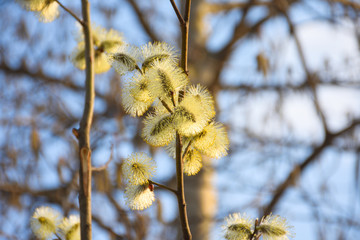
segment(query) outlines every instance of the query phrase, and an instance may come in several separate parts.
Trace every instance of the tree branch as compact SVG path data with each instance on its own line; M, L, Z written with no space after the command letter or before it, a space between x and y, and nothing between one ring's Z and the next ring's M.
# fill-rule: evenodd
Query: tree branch
M177 190L177 196L179 213L180 221L182 226L183 238L186 240L191 240L192 238L188 221L186 203L184 191L183 165L182 150L182 142L180 134L176 131L176 168ZM191 0L186 0L185 7L184 22L180 21L182 37L181 58L180 66L181 66L186 74L188 74L188 52L189 30L189 24L191 4ZM179 96L183 94L180 91ZM180 98L177 100L180 101Z
M178 194L176 190L169 187L165 185L155 182L151 180L149 180L149 183L152 184L157 185L159 187L169 191L175 194L176 195Z
M135 13L139 20L143 28L148 35L151 39L153 41L160 41L159 37L156 34L151 28L149 24L148 25L149 21L145 18L145 14L141 12L141 11L135 0L127 0L129 3L133 8L135 12Z
M92 240L92 227L91 196L91 177L92 175L91 166L90 131L92 123L95 94L94 77L94 51L92 37L90 15L90 8L88 0L81 0L82 6L82 13L84 21L83 29L84 31L85 47L86 69L86 76L85 87L86 91L85 96L85 103L82 118L80 122L79 137L79 149L80 167L79 171L80 181L80 189L79 196L80 214L81 240Z
M174 0L170 0L172 6L176 14L180 24L183 25L185 24L185 21L182 16Z
M61 85L75 91L84 91L84 87L81 86L73 83L70 78L71 77L66 77L63 79L54 78L44 74L41 70L36 70L38 71L33 72L24 64L17 68L13 68L8 65L4 62L0 62L0 71L2 71L10 75L24 75L29 77L35 80L36 81L42 81L45 83L47 83ZM104 95L102 93L96 92L96 96L101 98L106 99Z
M56 0L55 0L60 6L61 7L67 12L77 21L78 21L83 27L84 23L81 19L76 16L76 14L75 14L69 9L63 5L60 1Z
M287 189L295 182L311 163L315 161L320 154L329 146L331 145L336 138L354 129L358 125L360 125L360 119L354 119L351 124L347 127L335 133L330 133L326 134L325 138L322 144L315 148L311 154L300 164L297 164L289 174L287 178L280 184L278 186L274 192L273 196L270 202L264 209L264 214L262 215L267 215L271 213L275 207L284 195Z

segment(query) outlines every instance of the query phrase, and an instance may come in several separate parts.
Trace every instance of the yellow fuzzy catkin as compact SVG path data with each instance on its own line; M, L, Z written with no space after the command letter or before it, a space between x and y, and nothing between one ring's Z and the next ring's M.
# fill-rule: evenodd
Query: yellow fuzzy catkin
M212 158L219 158L227 155L227 151L229 147L229 141L225 127L220 123L212 122L206 126L201 133L200 133L193 138L192 139L194 146L204 154Z
M294 235L292 231L292 227L288 225L286 219L278 215L274 215L270 214L268 216L264 217L264 218L261 222L261 223L257 228L257 230L261 232L264 240L287 240Z
M202 167L202 158L200 152L195 149L190 149L185 156L184 160L184 173L189 176L195 175L199 172Z
M61 214L57 211L49 207L40 207L35 210L35 211L30 220L30 226L34 235L40 239L47 239L51 237L55 234L57 229L61 222Z
M139 185L148 183L148 180L154 175L156 168L155 161L144 153L134 153L125 160L122 166L123 174L128 183L134 185Z
M224 234L225 239L230 240L250 240L250 239L252 232L253 221L245 214L241 215L240 213L234 213L225 218L225 223L222 227Z
M71 59L75 67L76 67L81 70L84 70L86 66L85 59L85 44L84 42L80 42L75 49L71 55ZM94 67L95 73L99 74L108 71L111 67L111 66L108 62L106 54L104 52L96 51L95 50L94 57L95 55L94 62Z
M44 22L51 22L59 16L59 4L54 0L17 0L18 3L23 6L26 10L36 12L37 18L38 16L39 21Z
M128 185L125 190L125 203L133 210L143 210L147 208L152 205L152 204L155 199L154 191L150 191L148 183L143 185Z
M23 6L26 10L31 11L41 11L46 5L47 0L17 0L18 3Z
M156 62L164 62L164 61L168 62L172 65L176 65L177 61L178 61L178 57L176 52L172 46L164 42L156 42L154 43L149 43L141 47L141 54L143 62L142 64L142 68L145 73L147 69L151 68L155 61Z
M120 46L124 44L121 34L114 30L113 29L107 30L101 27L92 25L93 31L92 35L94 46L94 69L97 74L103 73L108 71L111 67L110 63L109 63L107 54L112 53ZM78 44L76 48L73 51L70 57L75 67L79 68L81 70L85 70L85 46L84 39L82 31L77 38Z
M188 78L181 68L173 65L168 62L155 61L153 65L146 73L147 78L152 80L149 83L149 89L152 95L159 98L164 99L172 99L172 94L177 95L178 91L184 88L188 83Z
M199 134L208 123L215 115L214 102L211 95L206 88L205 88L200 85L192 86L187 90L183 99L180 104L175 111L175 118L174 118L177 129L180 134L184 136L189 137Z
M61 235L63 240L80 240L80 220L78 216L74 215L70 215L68 218L64 218L62 222L59 227L60 231L60 235Z
M148 89L148 79L143 75L137 72L133 77L129 83L125 84L122 93L122 103L126 112L134 117L138 116L142 116L148 109L154 101L154 97L150 93Z
M47 23L47 22L51 22L56 19L59 15L59 5L57 2L53 1L45 1L47 2L45 6L43 7L41 11L37 12L37 14L39 21Z
M135 46L130 45L126 44L124 44L120 46L110 54L108 54L108 61L115 69L120 75L123 75L130 71L132 71L139 68L137 64L140 60L139 59L139 51L137 47Z
M164 113L157 111L155 113L151 114L146 117L144 121L144 127L142 131L142 136L145 141L149 144L153 146L164 146L170 143L174 139L175 135L175 131L172 120L173 116L168 113Z

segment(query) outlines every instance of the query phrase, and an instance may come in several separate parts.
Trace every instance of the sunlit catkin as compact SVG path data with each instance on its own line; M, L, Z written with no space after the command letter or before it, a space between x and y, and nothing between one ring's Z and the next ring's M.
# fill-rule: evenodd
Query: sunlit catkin
M149 144L153 146L164 146L170 143L175 137L175 130L173 124L173 117L171 114L164 112L157 112L148 115L144 121L144 127L142 131L142 136L145 141Z
M93 26L93 31L92 35L94 51L94 65L95 73L102 73L108 71L111 67L110 63L108 62L108 58L107 54L110 54L116 51L117 48L124 44L121 34L116 31L112 29L108 30L98 26ZM71 59L75 67L79 68L81 70L85 70L85 44L82 29L80 29L80 33L78 37L77 36L78 43L77 47L73 51L71 55Z
M241 215L240 213L234 213L225 218L225 223L222 227L224 232L224 235L225 239L230 240L250 240L251 234L252 236L252 231L253 221L245 214Z
M40 239L47 239L51 237L55 234L57 229L61 222L61 214L57 211L49 207L44 207L44 206L36 209L30 220L30 226L35 236Z
M202 132L195 136L193 139L194 146L198 149L204 154L212 158L219 158L227 155L227 151L229 147L229 141L225 127L220 123L212 122L204 128Z
M68 218L64 218L62 222L59 227L60 231L60 235L61 235L63 240L80 240L80 220L78 216L74 215L70 215Z
M202 166L202 158L200 152L199 152L195 149L191 149L189 150L188 150L183 161L184 161L184 173L189 176L196 175L200 170Z
M178 58L177 54L174 48L170 45L164 42L157 42L153 43L149 43L141 47L141 54L143 62L142 64L142 68L145 73L147 69L151 68L154 63L154 62L158 61L159 62L168 62L173 65L176 65Z
M59 16L59 4L54 0L16 0L27 10L36 12L37 18L38 16L39 21L44 22L51 22Z
M136 73L131 80L127 83L125 85L122 92L122 103L126 112L127 113L134 117L138 116L142 116L148 109L152 105L154 98L150 93L148 89L148 84L149 80L143 75L139 73Z
M108 61L120 75L123 75L136 69L139 69L138 64L140 60L139 51L137 47L132 45L124 44L119 47L113 52L110 54L108 54Z
M261 232L264 240L286 240L293 236L292 227L288 225L286 219L278 215L274 215L270 214L263 219L261 223L257 228L258 231Z
M178 91L185 88L188 83L188 78L181 68L177 67L173 65L168 62L155 61L153 65L146 73L147 78L152 80L149 83L149 89L151 93L154 97L158 97L162 99L170 99L174 96L175 99L178 94Z
M138 185L148 183L148 180L154 175L156 168L155 161L144 153L133 153L127 158L125 160L122 166L123 171L123 175L128 182L130 184L134 185Z
M147 208L152 205L152 204L155 199L154 191L153 191L149 188L149 184L144 184L142 185L128 185L125 190L125 201L128 206L133 210L143 210Z
M195 87L191 87L187 90L183 99L180 104L175 111L175 123L178 130L180 134L188 137L198 135L208 123L215 115L214 107L214 103L210 93L203 87L198 85Z

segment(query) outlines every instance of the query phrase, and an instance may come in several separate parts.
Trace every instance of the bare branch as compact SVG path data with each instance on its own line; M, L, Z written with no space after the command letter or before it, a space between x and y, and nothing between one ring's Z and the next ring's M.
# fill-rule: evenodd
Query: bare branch
M315 161L318 157L327 147L331 145L336 138L352 130L357 126L360 125L360 119L354 119L351 124L347 127L335 133L328 133L325 137L324 142L313 150L313 151L301 164L297 164L289 174L287 178L280 184L278 186L274 192L273 196L270 202L264 209L264 214L262 215L267 215L271 213L284 195L287 189L291 187L293 183L297 180L310 164Z
M60 6L61 7L67 12L77 21L82 25L84 25L84 23L81 19L77 17L75 13L74 13L69 9L63 5L60 1L56 0L55 0Z
M151 39L153 41L160 41L159 37L156 34L151 28L149 24L149 22L145 17L145 15L141 10L135 0L127 0L129 3L133 8L143 28L148 35Z

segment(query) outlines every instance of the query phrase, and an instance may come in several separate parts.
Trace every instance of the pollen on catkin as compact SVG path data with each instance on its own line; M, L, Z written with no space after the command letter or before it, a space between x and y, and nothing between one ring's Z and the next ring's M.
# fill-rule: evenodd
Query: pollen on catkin
M121 34L113 29L107 30L101 27L93 25L92 37L94 45L94 69L96 74L102 73L107 71L112 67L109 63L107 54L114 52L118 47L124 44ZM77 37L78 45L73 51L70 57L75 67L79 68L81 70L85 70L85 45L84 38L81 28L80 33Z
M250 240L251 234L252 236L252 231L253 221L245 214L241 215L240 213L234 213L225 218L225 223L222 227L224 232L224 235L225 239L230 240Z
M144 120L144 127L142 130L142 136L145 141L149 144L153 146L164 146L170 143L174 139L175 135L175 130L173 124L173 117L171 114L164 112L156 111L156 112L148 115Z
M144 184L142 185L128 185L125 190L125 201L128 206L133 210L143 210L147 208L152 205L152 204L155 199L154 191L150 191L149 184Z
M41 10L37 12L37 14L39 21L47 23L47 22L51 22L56 19L59 15L59 4L55 1L54 0L50 1L48 0L44 6Z
M257 228L262 234L264 240L287 240L294 235L292 231L292 227L288 225L286 219L278 215L274 215L270 214L263 219L261 223Z
M108 61L115 69L120 75L123 75L130 71L132 71L139 68L137 64L138 63L140 58L139 53L139 49L135 46L127 44L123 44L110 54L108 54Z
M123 174L128 183L132 185L137 185L144 184L148 183L148 180L154 175L156 168L156 166L155 161L144 153L134 153L128 157L124 162L122 166Z
M36 12L39 21L44 22L50 22L52 21L59 16L59 6L57 2L53 0L17 0L17 2L21 5L27 10Z
M45 6L47 1L45 0L17 0L18 3L27 10L30 11L41 11Z
M60 231L60 235L61 235L63 240L80 240L80 221L79 216L74 215L70 215L68 218L64 218L62 222L59 227Z
M204 128L202 132L195 136L193 139L194 146L204 154L212 158L219 158L227 155L227 151L229 147L229 141L225 127L220 123L212 122Z
M148 84L149 80L143 75L139 73L136 73L131 80L131 81L126 84L125 85L122 92L122 101L125 111L129 114L134 117L138 116L142 116L148 109L154 101L154 97L150 93L148 89Z
M74 66L81 70L84 70L86 66L85 57L85 43L83 42L79 42L77 46L73 51L70 57L72 62L73 62ZM108 71L111 67L112 66L108 63L106 54L104 52L95 50L94 55L94 69L95 73L99 74Z
M215 116L214 103L211 95L206 88L197 85L196 87L192 86L187 90L183 99L180 104L175 111L175 122L177 129L180 134L184 136L189 137L199 134L212 118Z
M153 43L149 43L141 47L141 53L143 61L142 65L142 69L145 71L151 67L154 62L159 61L157 62L162 62L166 61L173 65L175 65L178 60L178 57L176 52L174 48L170 45L164 42L157 42Z
M189 176L196 175L200 170L202 166L202 158L200 152L195 149L190 149L186 154L184 160L184 173Z
M177 96L178 91L184 88L188 83L188 78L181 68L173 65L168 62L155 61L150 69L146 73L147 77L152 80L149 83L149 89L153 96L158 97L164 99L166 98L171 99L172 95L173 94Z
M44 207L44 206L36 209L30 220L30 226L35 236L40 239L47 239L51 237L56 231L61 222L61 214L57 211L49 207Z

